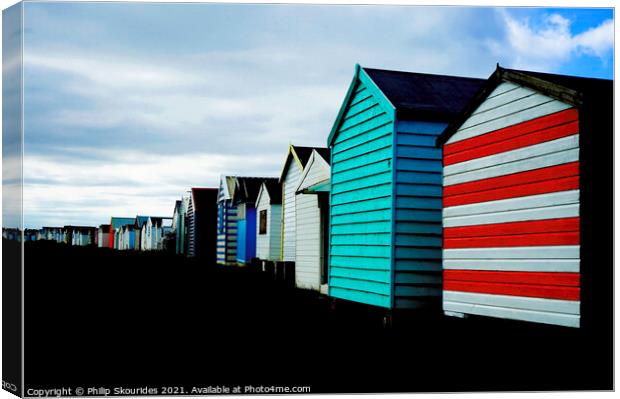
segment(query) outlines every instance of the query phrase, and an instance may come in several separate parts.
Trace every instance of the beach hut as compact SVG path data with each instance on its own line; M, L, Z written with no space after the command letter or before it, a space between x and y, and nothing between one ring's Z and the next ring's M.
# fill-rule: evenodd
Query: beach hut
M484 81L479 79L362 68L357 64L352 82L328 138L328 145L331 150L330 235L329 252L329 296L394 310L429 307L440 309L441 281L441 151L435 147L435 139L481 87Z
M613 181L613 81L505 69L498 66L481 91L463 112L438 139L438 145L443 147L443 197L444 257L443 307L445 314L454 316L476 315L574 327L611 319L613 259L612 191Z
M237 263L243 265L251 262L256 256L256 200L261 186L263 182L277 182L278 178L250 177L237 177L235 180L234 190L232 196L232 202L237 210L237 244L236 259Z
M144 226L145 233L142 237L143 240L142 244L144 245L143 250L148 251L154 250L157 251L163 250L163 241L165 236L171 229L172 221L172 217L154 217L152 216L147 218L147 221Z
M71 226L71 245L78 246L95 245L95 236L97 232L95 227L81 226Z
M306 289L319 290L327 294L328 269L327 264L328 244L330 173L330 151L326 148L314 148L306 164L296 189L296 230L300 233L296 235L295 278L297 287Z
M121 227L121 236L122 234L121 249L124 250L131 250L135 249L135 236L136 232L135 225L132 220L132 224L127 224Z
M218 188L192 188L187 202L186 221L187 226L186 231L187 251L187 255L191 257L199 257L210 262L216 262L217 234L217 230Z
M124 217L111 217L110 226L110 240L109 244L110 248L120 249L117 243L118 234L116 234L116 229L128 224L134 224L134 218Z
M25 229L24 232L24 241L37 241L38 234L38 230L34 229Z
M41 229L38 236L38 239L43 240L58 241L59 239L60 233L62 229L61 227L53 227L45 226L41 228Z
M144 216L136 215L134 222L134 249L139 250L144 250L143 245L143 236L142 232L148 220L149 216Z
M187 255L188 243L187 212L191 195L191 191L187 191L189 192L181 198L181 205L178 211L178 220L177 225L175 231L175 240L176 244L175 253Z
M282 187L278 180L269 179L264 181L261 185L255 204L257 217L256 230L256 255L260 260L273 262L281 260L281 246L282 212Z
M98 234L98 247L103 248L108 248L109 246L109 233L110 225L106 224L103 224L99 226L97 234Z
M312 147L295 146L291 144L288 149L287 155L281 172L279 181L282 186L283 197L282 200L282 223L281 250L280 259L287 264L294 265L296 257L296 245L297 241L296 230L297 221L296 216L296 192L301 176L314 148Z
M232 201L232 196L235 186L235 176L227 176L221 175L218 192L217 229L217 263L221 264L236 265L237 255L236 257L237 243L237 210Z

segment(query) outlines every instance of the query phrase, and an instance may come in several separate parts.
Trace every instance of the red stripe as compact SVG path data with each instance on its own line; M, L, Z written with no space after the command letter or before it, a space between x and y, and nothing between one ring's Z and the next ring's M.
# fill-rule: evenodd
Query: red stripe
M491 178L447 186L443 188L443 193L444 197L481 191L490 190L517 185L550 180L579 175L579 161L522 172Z
M580 284L580 273L554 272L529 272L483 271L461 270L444 270L443 276L445 280L497 283L525 284L544 285L552 285L578 287Z
M495 143L450 155L444 156L444 164L445 166L487 156L521 148L573 135L578 133L578 121L554 127Z
M458 248L478 248L501 247L541 246L560 245L577 245L580 241L580 237L579 232L563 232L559 233L546 233L519 235L511 235L483 237L455 238L444 239L443 247L447 249Z
M576 287L537 286L535 285L516 285L492 283L467 282L451 281L444 281L444 290L501 295L532 297L550 299L575 300L579 300L580 296L580 289Z
M467 139L453 143L447 144L443 147L443 152L444 156L476 148L534 132L554 126L565 124L578 120L578 111L573 108L530 120L526 122L504 128Z
M444 228L443 233L444 238L484 237L489 236L496 236L537 233L549 233L571 231L579 231L580 221L579 216L572 218L550 219L542 220L502 223Z
M443 199L443 206L446 207L476 203L504 199L520 197L548 193L579 189L579 176L570 177L508 187L504 188L449 197Z

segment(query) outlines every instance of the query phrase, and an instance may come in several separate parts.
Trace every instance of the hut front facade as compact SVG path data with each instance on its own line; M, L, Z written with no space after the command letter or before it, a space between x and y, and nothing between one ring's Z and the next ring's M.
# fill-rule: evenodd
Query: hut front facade
M456 316L477 315L575 327L580 327L582 317L593 319L599 314L612 314L604 298L611 297L612 251L611 237L613 228L606 212L612 213L611 190L613 120L612 82L498 68L461 118L439 139L444 151L443 201L444 251L443 309L446 314Z
M482 86L484 80L362 68L357 65L352 82L328 139L331 155L330 227L329 257L329 296L391 309L418 308L432 306L440 307L441 284L441 200L442 166L441 150L434 147L436 138Z
M103 248L108 248L109 246L109 233L110 225L106 224L101 224L103 225L100 225L97 232L98 236L98 247Z
M258 193L255 206L257 215L256 230L256 255L258 259L269 261L279 261L281 253L282 209L282 186L277 180L267 180L263 182Z
M327 246L329 233L328 228L330 177L330 153L328 148L314 148L305 166L295 191L295 214L297 235L296 233L295 279L296 287L315 290L327 293L327 282L328 278L327 259L328 250Z
M236 264L237 256L237 210L232 200L232 196L235 186L235 176L221 176L218 193L217 244L217 263L222 264L232 265Z

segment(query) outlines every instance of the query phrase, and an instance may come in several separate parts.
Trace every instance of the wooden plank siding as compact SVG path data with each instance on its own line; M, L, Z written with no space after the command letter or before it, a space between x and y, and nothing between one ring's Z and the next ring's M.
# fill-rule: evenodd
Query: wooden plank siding
M298 185L302 172L302 167L293 159L289 164L285 178L282 183L283 196L282 203L282 217L281 260L295 262L296 250L296 208L295 203L296 197L295 192Z
M218 204L218 218L217 251L217 263L226 264L236 264L237 258L236 254L237 238L237 211L236 206L232 205L231 200L221 200Z
M332 147L330 213L329 294L335 297L383 307L391 307L392 300L391 273L392 216L393 191L392 174L394 119L389 113L384 99L376 95L361 78L357 83Z
M314 150L306 165L297 188L296 201L296 245L296 255L295 278L297 287L307 289L320 290L322 278L322 267L324 259L323 248L323 226L321 214L322 210L319 206L319 199L317 194L304 194L299 192L320 183L329 182L330 176L330 165Z
M394 278L394 307L399 308L423 307L433 303L439 306L442 282L441 277L441 257L442 235L441 220L442 196L441 149L435 147L435 139L446 128L447 123L438 123L415 121L400 121L396 123L396 167L395 185Z
M504 80L465 121L444 146L443 199L443 308L446 314L469 314L575 327L580 326L580 223L579 116L577 110L569 105L525 87Z

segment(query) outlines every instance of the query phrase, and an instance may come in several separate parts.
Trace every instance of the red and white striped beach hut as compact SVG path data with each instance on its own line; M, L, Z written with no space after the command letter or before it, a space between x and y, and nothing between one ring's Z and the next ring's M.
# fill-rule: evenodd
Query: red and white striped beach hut
M449 316L473 315L495 317L574 327L578 327L586 320L610 316L612 303L613 169L613 98L611 81L504 69L499 67L460 117L455 120L438 139L438 145L443 145L443 310Z

